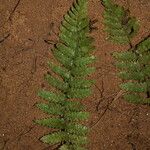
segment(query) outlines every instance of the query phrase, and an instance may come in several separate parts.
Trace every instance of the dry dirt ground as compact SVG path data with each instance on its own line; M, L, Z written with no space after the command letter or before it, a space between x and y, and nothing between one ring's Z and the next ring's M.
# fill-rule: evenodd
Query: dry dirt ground
M34 104L41 99L36 95L38 89L43 86L47 86L42 76L48 71L47 60L51 60L51 54L49 50L52 46L51 44L47 44L44 40L48 40L57 41L57 34L63 16L71 5L73 0L49 0L45 1L41 0L0 0L0 150L52 150L52 148L40 142L39 139L43 134L49 132L47 128L41 127L33 124L32 119L44 117L43 113L34 107ZM128 49L128 46L122 46L114 45L107 41L106 40L106 35L103 31L104 27L102 23L102 16L103 8L99 0L90 0L89 11L89 15L91 19L97 19L98 21L95 25L99 30L93 30L92 35L95 39L95 45L97 50L94 53L99 60L94 65L96 66L97 70L92 77L96 79L97 83L93 87L93 95L84 101L88 111L92 114L87 124L91 129L89 135L89 143L87 146L89 150L150 150L150 106L138 106L125 102L121 97L123 93L118 87L120 81L116 75L117 72L113 64L114 62L111 53L115 51L119 51ZM135 44L150 33L150 0L114 0L119 4L124 6L129 9L132 15L138 18L140 25L140 29L139 33L132 43Z

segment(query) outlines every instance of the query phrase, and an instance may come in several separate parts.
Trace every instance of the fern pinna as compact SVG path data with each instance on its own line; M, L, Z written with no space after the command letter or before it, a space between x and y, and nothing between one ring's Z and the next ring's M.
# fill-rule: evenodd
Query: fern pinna
M86 144L87 140L86 136L88 128L83 125L83 121L88 120L89 113L84 111L86 110L79 100L88 97L91 93L90 87L94 81L85 78L92 73L96 69L93 67L88 67L88 65L94 61L95 57L89 54L93 49L92 43L93 39L89 35L89 20L87 14L87 8L88 0L77 0L70 9L64 17L64 20L61 25L60 30L59 38L59 42L54 45L52 52L54 56L59 63L59 66L49 61L50 70L58 76L56 77L49 72L45 77L49 84L55 88L55 92L49 91L41 90L38 95L43 99L48 100L46 104L42 103L38 103L37 107L46 113L50 115L50 117L45 119L37 120L34 122L40 125L49 127L55 130L51 133L42 137L41 141L52 145L56 145L56 149L65 150L84 150L84 145Z
M118 68L122 71L119 73L119 77L126 81L128 81L127 82L120 85L121 88L127 92L124 96L125 99L130 102L138 104L150 104L150 37L148 37L135 46L135 48L130 50L131 51L116 53L114 53L114 57L118 60L118 63L116 63L117 68Z
M133 36L134 38L134 36L138 30L139 26L137 21L135 17L131 17L129 11L124 9L123 7L113 3L111 0L102 0L102 3L104 7L104 11L103 15L104 19L105 30L108 34L108 39L115 43L120 44L127 44L129 43L131 47L131 41L130 41Z
M122 7L116 4L115 4L110 0L102 0L102 4L103 4L105 8L104 17L104 24L106 28L106 32L108 33L109 39L115 43L122 44L129 44L131 48L127 51L123 52L116 52L112 55L117 59L117 61L116 65L118 69L120 69L119 77L123 79L125 83L124 83L120 85L121 89L125 90L127 92L124 96L125 99L130 102L133 103L150 104L150 74L149 76L150 70L150 40L149 36L145 39L135 46L132 45L131 40L136 34L138 30L139 26L137 21L135 17L131 17L129 13L130 12L126 10Z

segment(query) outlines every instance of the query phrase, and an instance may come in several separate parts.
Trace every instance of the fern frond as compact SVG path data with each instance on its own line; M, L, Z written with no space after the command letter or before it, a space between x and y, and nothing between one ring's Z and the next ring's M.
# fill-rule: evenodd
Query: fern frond
M75 88L70 88L67 95L69 98L77 98L82 99L87 97L91 95L91 89L87 88L79 88L81 89Z
M84 77L93 73L94 71L95 73L95 68L93 67L81 66L83 67L74 67L72 70L72 75L75 76L80 77Z
M128 51L124 52L117 52L113 53L113 55L116 59L120 61L124 61L125 63L125 61L129 62L134 61L137 59L137 55L131 51Z
M130 50L126 52L115 53L114 56L118 61L116 64L117 68L120 70L119 77L127 81L126 82L126 83L120 85L120 86L123 90L127 91L127 94L124 95L124 98L129 102L143 104L150 104L150 36L149 36L143 40L136 45L135 48Z
M146 52L146 54L142 54L142 57L139 58L139 62L144 65L148 64L150 59L150 56L148 51L148 55Z
M72 143L75 145L69 146L68 147L73 147L71 148L75 147L78 147L78 145L82 145L86 144L87 138L83 136L79 136L74 134L66 134L66 132L55 132L50 134L49 134L42 137L41 140L42 141L45 143L50 144L55 144L59 143L63 141L67 141L67 143ZM67 146L67 144L65 145Z
M88 130L88 128L84 126L83 125L70 123L70 125L69 123L66 127L67 132L71 134L74 134L82 136L82 135L85 136L87 134Z
M56 93L43 90L41 90L38 92L38 96L39 96L45 100L48 100L46 101L56 103L60 103L64 102L65 98L66 98L64 94L60 93L62 94L58 93Z
M48 104L40 103L39 103L35 105L37 106L37 107L44 112L51 115L61 115L63 113L62 108L63 107L59 104L53 103Z
M55 72L54 73L58 75L64 79L67 79L65 80L69 79L70 75L70 72L64 68L60 66L56 65L55 66L52 62L48 62L48 64L51 69L51 71Z
M122 89L130 92L146 92L147 90L147 85L148 84L144 83L139 84L141 83L137 83L127 82L129 83L121 84L120 86Z
M60 51L57 49L53 49L55 50L52 50L54 56L60 64L62 64L65 68L70 69L72 65L73 61L72 63L72 59L66 56Z
M69 143L73 143L73 145L77 145L78 146L79 145L83 145L87 144L87 137L83 136L81 136L73 134L69 134L68 139L67 138L68 143L71 142ZM72 146L72 147L76 147L77 146Z
M87 66L95 61L95 57L90 54L94 49L92 44L93 38L89 36L89 19L87 15L87 4L88 0L76 0L73 5L64 17L64 19L61 24L59 38L59 42L55 44L53 49L51 51L58 63L57 65L50 61L48 64L51 70L45 77L46 81L53 87L55 92L43 91L45 90L40 91L38 95L45 100L47 100L47 103L38 103L36 106L41 110L46 113L50 115L50 118L35 120L35 123L39 125L51 128L56 130L56 132L51 133L42 137L41 140L45 143L52 144L56 144L60 145L59 150L83 150L84 144L88 143L87 142L86 133L87 135L87 127L81 124L81 122L87 120L89 116L89 113L85 112L85 109L82 103L75 100L82 99L88 97L91 93L91 88L93 81L85 78L96 70L94 67Z
M95 61L95 57L93 56L88 56L86 57L80 57L75 60L75 65L79 67L79 66L83 66L93 63Z
M91 80L79 79L75 79L75 78L70 82L70 86L73 88L87 88L91 87L91 85L95 82Z
M72 122L77 121L87 120L89 116L89 113L85 112L69 112L67 113L66 114L65 119L67 120L71 120Z
M113 3L112 0L102 0L102 4L103 4L105 10L103 15L104 19L105 30L108 34L108 39L115 43L124 44L129 44L131 39L132 38L134 37L139 29L139 25L138 22L135 17L131 17L128 10L125 10L123 7Z
M63 129L64 127L65 122L64 119L60 118L47 118L45 119L35 120L34 122L39 125L48 127L56 129Z
M64 108L68 111L76 112L81 111L85 110L84 109L83 103L82 105L80 102L74 101L65 101L65 104L66 108Z
M48 74L44 76L46 77L45 78L48 82L48 83L57 89L64 91L66 91L67 87L68 89L68 84L55 77L51 76L53 75Z
M43 136L40 140L45 143L50 144L56 144L61 142L64 141L64 136L65 136L63 132L57 132Z
M115 63L116 67L120 69L121 70L127 70L132 72L133 71L138 71L139 72L141 70L139 62L133 61L131 63L129 59L129 62L125 61L123 61L119 62L119 59L117 63Z
M125 80L137 80L141 81L144 80L145 75L144 74L143 72L131 72L131 69L130 72L128 71L129 72L123 71L118 74L119 77Z
M144 54L146 52L147 53L148 52L149 54L150 46L150 36L147 37L141 42L140 43L137 47L138 53Z
M138 104L150 104L150 98L144 98L141 96L137 94L126 94L125 96L124 94L124 99L131 103Z

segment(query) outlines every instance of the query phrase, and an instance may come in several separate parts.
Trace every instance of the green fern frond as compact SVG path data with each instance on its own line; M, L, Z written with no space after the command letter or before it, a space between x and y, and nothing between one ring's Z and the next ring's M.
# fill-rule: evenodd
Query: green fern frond
M116 59L120 61L122 61L126 62L124 61L128 62L135 61L137 59L137 55L131 51L126 51L128 52L118 52L120 53L117 52L113 53L113 55Z
M149 52L150 48L150 36L147 37L141 42L140 43L137 47L137 52L140 54L144 54L146 51L146 53Z
M75 65L79 67L80 66L85 66L94 62L95 61L95 57L93 56L89 56L85 57L80 57L76 59L75 64Z
M127 61L123 62L125 61L118 62L120 61L119 59L117 63L114 64L118 67L116 68L119 68L121 70L127 70L132 72L133 71L138 71L142 70L140 69L140 65L139 62L134 61L130 62L130 59L127 63Z
M87 88L91 87L91 86L94 82L95 81L89 80L85 79L87 80L83 79L72 79L72 81L70 83L71 87L76 88Z
M57 89L64 91L66 91L68 87L68 84L55 77L51 76L53 75L48 74L44 76L46 77L45 78L49 84Z
M83 136L87 134L88 130L88 128L84 126L79 124L75 124L71 123L72 124L68 124L66 128L67 132L71 134L74 134L82 136L83 134Z
M108 39L115 43L124 44L129 44L131 39L132 38L134 37L139 29L139 25L138 22L135 17L131 17L128 10L126 10L122 7L118 5L113 3L112 0L102 0L102 4L103 4L105 10L103 15L104 19L105 30L108 34Z
M144 83L139 84L141 83L135 83L129 82L127 83L121 84L120 87L124 90L132 92L146 92L147 90L147 85L148 84Z
M39 103L35 105L37 106L37 107L44 112L51 115L61 115L63 111L62 112L62 107L60 104L52 103L48 104L40 103Z
M150 59L150 56L146 54L142 54L142 57L139 58L139 62L144 65L148 64Z
M60 66L56 65L51 62L48 62L48 64L51 69L54 73L58 75L64 79L67 79L65 80L69 79L70 76L70 72L64 68Z
M83 136L81 136L73 134L71 134L67 135L68 140L67 138L68 143L72 143L72 145L78 145L76 146L82 145L88 144L87 143L87 137ZM74 147L75 147L75 146L71 146Z
M39 96L45 100L48 100L46 101L56 103L60 103L64 102L65 98L66 98L64 94L62 93L56 93L43 90L41 90L38 92L38 96Z
M37 103L36 106L41 110L51 116L47 118L36 120L35 121L36 124L54 129L56 131L42 137L41 139L44 143L53 144L59 144L58 150L84 150L83 146L87 143L87 139L86 135L88 130L89 129L80 123L88 119L89 113L85 112L85 109L82 103L76 100L82 99L87 97L92 93L90 88L94 82L92 80L86 79L89 75L95 71L95 67L91 67L87 66L95 61L95 57L90 54L94 49L92 44L93 40L89 35L89 19L87 15L87 4L88 0L77 0L70 9L64 17L60 29L59 42L55 44L53 49L51 51L58 63L57 65L50 61L49 60L48 64L51 69L45 77L46 81L53 87L55 92L41 90L38 94L41 98L47 101L47 103Z
M65 136L63 132L54 132L54 133L43 136L40 140L45 143L50 144L57 144L65 140L64 139Z
M70 69L72 65L73 61L72 63L72 59L63 54L62 52L57 49L53 49L55 50L52 50L54 56L60 64L62 64L65 68Z
M77 66L73 68L72 71L72 75L75 76L80 77L84 77L93 73L94 71L95 73L95 68L94 67L90 67L86 66L78 67Z
M66 107L64 108L68 111L77 112L85 110L84 109L84 108L83 104L79 103L81 102L73 101L66 101L64 102Z
M81 89L77 88L70 88L67 95L69 98L77 98L82 99L87 97L91 95L91 89L87 88L79 88Z
M41 141L45 142L43 143L52 144L57 144L63 141L67 141L66 146L67 148L68 146L68 150L72 149L76 150L73 148L78 147L80 147L77 145L83 145L87 143L87 138L83 136L76 135L70 134L66 134L66 132L54 132L54 133L46 135L41 138ZM69 145L69 143L72 143L72 145Z
M124 71L120 72L118 75L119 77L125 80L137 80L141 81L145 79L144 78L145 76L143 72L131 72L131 69L129 73L129 69L128 72Z
M45 119L35 120L34 122L39 125L48 127L56 129L63 129L65 124L65 123L64 119L60 118L47 118Z
M81 120L87 120L89 116L89 113L85 112L68 112L70 113L66 113L65 119L70 121L70 120L74 122L75 121L81 121L79 120L83 121Z
M136 45L135 48L130 50L126 52L116 52L114 55L118 62L116 64L117 68L120 70L119 77L127 81L126 82L126 83L120 85L120 86L123 90L127 91L127 94L124 95L124 97L128 102L144 104L150 104L150 36L149 36L143 40Z
M150 98L144 98L141 96L137 94L126 94L125 96L124 94L124 99L131 103L138 104L148 104L149 106L150 102Z

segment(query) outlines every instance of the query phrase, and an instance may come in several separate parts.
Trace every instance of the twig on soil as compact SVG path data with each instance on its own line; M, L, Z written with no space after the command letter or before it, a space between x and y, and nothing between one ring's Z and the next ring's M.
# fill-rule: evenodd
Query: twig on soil
M115 93L109 95L105 97L100 98L99 100L102 100L111 98L117 94L119 92L115 92Z
M21 1L22 0L18 0L15 6L10 14L9 18L7 19L11 21L12 21L12 18L15 12Z
M95 123L90 126L90 128L92 128L96 126L105 114L107 111L107 109L108 111L110 106L113 102L114 101L120 98L124 93L124 91L120 90L122 91L119 91L115 98L111 98L113 99L109 102L108 103L105 109L101 115Z
M52 40L48 40L44 39L44 42L51 45L54 45L56 42Z
M32 131L32 129L36 126L32 126L30 127L29 128L29 129L22 132L16 137L11 140L7 139L5 142L5 145L4 145L2 150L5 150L6 144L9 142L7 141L12 142L16 141L18 143L24 135L25 135Z
M6 148L7 143L10 142L14 142L14 141L19 142L21 140L22 136L23 136L29 133L35 126L31 126L30 128L29 126L29 129L20 133L18 136L11 140L9 139L4 140L4 144L2 148L1 149L1 150L5 150ZM16 140L17 140L18 141L16 141Z
M110 106L108 109L109 110L114 112L119 113L126 116L130 116L128 115L123 113L119 110L120 109L114 108Z
M103 97L104 93L104 83L103 78L101 84L101 89L96 85L95 85L98 90L100 93L100 98L103 98L104 96ZM102 101L99 99L98 104L96 106L96 111L99 111L99 107Z
M37 56L35 56L33 60L32 68L31 73L32 74L34 74L36 72L37 68Z
M132 123L133 119L135 121L136 120L137 121L139 111L138 113L139 109L140 108L136 105L135 109L134 107L134 112L130 119L128 123Z
M12 18L15 12L19 5L21 1L22 0L18 0L12 11L9 16L9 17L0 27L3 27L9 20L11 23L12 19Z
M18 141L20 141L22 137L23 136L27 134L31 131L32 131L32 129L36 126L32 126L30 127L29 128L29 129L22 132L18 135L17 140Z
M1 39L0 38L0 43L4 42L11 34L9 33L6 35Z

